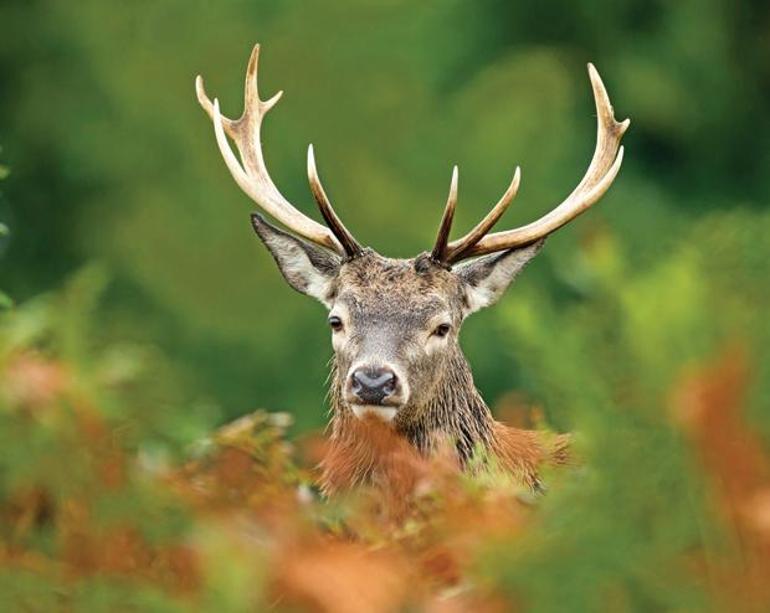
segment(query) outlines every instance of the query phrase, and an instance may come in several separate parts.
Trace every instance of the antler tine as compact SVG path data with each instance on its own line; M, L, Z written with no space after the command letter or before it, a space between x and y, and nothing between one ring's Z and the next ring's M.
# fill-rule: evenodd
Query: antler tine
M326 194L319 177L316 166L313 146L311 143L308 148L307 157L307 168L308 178L313 195L325 220L327 225L342 245L348 257L354 257L364 252L362 247L344 225L335 212Z
M270 177L265 164L261 146L261 124L266 114L280 99L282 91L265 101L259 99L257 77L260 46L256 44L252 50L247 69L244 90L244 109L240 118L236 120L221 116L218 100L211 101L206 93L202 77L196 77L196 92L199 103L213 121L217 143L226 165L237 184L257 205L296 234L342 255L346 255L346 250L330 230L297 210L279 191ZM228 136L234 141L240 155L240 163L227 141Z
M449 193L434 247L431 254L431 258L436 262L442 263L446 263L447 248L458 197L458 168L456 164L453 168Z
M571 221L598 201L609 188L619 171L623 158L623 147L619 144L630 123L629 118L619 123L615 120L612 106L603 83L593 64L588 63L588 70L594 95L597 115L597 139L595 151L588 169L579 184L564 201L548 213L532 223L510 230L487 235L477 241L475 245L466 248L461 252L454 247L457 243L450 244L450 250L456 253L454 261L466 258L504 250L511 248L530 244L548 235Z
M465 253L473 247L484 237L503 215L512 201L516 196L519 188L521 175L520 168L517 166L510 184L500 199L485 217L469 232L463 237L449 244L445 253L446 263L451 264L462 259Z

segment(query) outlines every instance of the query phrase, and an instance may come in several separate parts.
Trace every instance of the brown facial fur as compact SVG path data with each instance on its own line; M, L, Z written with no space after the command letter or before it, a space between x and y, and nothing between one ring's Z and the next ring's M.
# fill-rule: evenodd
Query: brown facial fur
M330 390L331 410L331 450L323 466L322 486L328 493L372 479L373 475L391 473L378 469L378 462L389 462L371 451L380 448L372 441L362 440L371 429L361 428L359 419L374 412L388 421L388 429L424 458L451 445L461 466L465 466L478 449L488 451L525 484L537 487L537 467L543 460L563 461L563 444L552 453L536 433L508 428L495 421L473 382L471 371L458 343L458 334L463 321L469 314L496 302L521 269L539 252L542 242L482 257L450 268L423 254L413 259L388 259L368 249L344 259L269 224L258 215L251 216L254 229L270 251L291 288L320 300L329 310L334 355ZM364 401L355 374L392 372L397 383L388 394Z
M463 288L456 275L435 264L427 264L416 269L414 260L387 259L371 252L342 265L336 281L330 313L342 315L344 330L333 334L336 372L340 378L340 389L344 389L345 379L353 365L380 366L392 367L408 390L408 399L399 408L397 419L402 425L414 421L433 396L457 345L457 332L462 321ZM434 337L435 328L441 324L450 324L449 333L443 338Z
M465 465L477 449L488 449L497 455L502 464L523 482L535 488L538 484L537 469L542 462L553 459L537 433L509 428L496 422L475 386L470 368L459 346L458 335L468 301L464 284L457 274L433 262L425 255L409 260L391 259L369 252L341 266L332 290L330 313L344 313L345 339L335 343L330 392L332 445L329 458L323 465L323 483L325 491L330 492L364 481L373 472L371 446L359 439L366 433L345 399L346 378L353 363L393 364L407 379L410 392L407 402L400 406L392 424L393 431L410 443L421 455L428 456L449 441L455 447L459 461ZM453 326L446 337L428 345L434 324L444 315ZM358 464L352 451L364 449L365 460ZM340 463L340 457L348 457L348 462Z

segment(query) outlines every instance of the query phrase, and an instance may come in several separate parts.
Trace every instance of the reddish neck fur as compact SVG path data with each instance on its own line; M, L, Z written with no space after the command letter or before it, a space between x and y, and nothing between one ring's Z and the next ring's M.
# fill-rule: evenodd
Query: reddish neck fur
M331 406L330 449L322 464L322 487L329 493L367 482L387 480L395 461L412 469L412 473L425 471L424 460L434 455L438 450L453 447L459 466L466 466L476 450L485 449L492 453L502 465L521 481L534 489L539 488L538 467L546 458L556 463L566 463L567 436L558 436L553 446L546 446L538 432L511 428L495 421L474 384L469 365L458 348L442 378L436 385L436 393L425 407L412 407L396 418L392 424L381 424L375 419L360 421L342 398L340 378L335 365L332 366L332 380L329 397Z

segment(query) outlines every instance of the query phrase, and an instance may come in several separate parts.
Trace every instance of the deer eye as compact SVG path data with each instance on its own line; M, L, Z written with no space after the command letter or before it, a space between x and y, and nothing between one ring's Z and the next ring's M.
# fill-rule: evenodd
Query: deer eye
M329 316L328 322L333 331L339 331L343 328L343 324L341 318L337 316Z
M451 329L451 324L445 323L440 325L434 330L433 334L438 337L444 337L448 334Z

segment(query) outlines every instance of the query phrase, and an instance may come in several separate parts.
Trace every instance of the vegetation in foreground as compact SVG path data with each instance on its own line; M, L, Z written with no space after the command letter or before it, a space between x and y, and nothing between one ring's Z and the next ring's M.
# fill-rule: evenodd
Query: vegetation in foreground
M756 291L742 279L703 273L711 257L688 249L658 269L629 277L620 273L623 258L608 236L597 237L584 252L594 289L592 304L557 309L541 296L525 295L509 309L508 332L532 358L532 377L544 377L545 402L568 405L575 416L578 463L547 475L548 493L536 497L489 467L464 477L447 458L424 462L376 422L363 424L361 434L379 450L381 478L373 487L323 501L314 490L314 469L324 445L321 435L288 440L286 415L257 410L203 438L195 420L201 411L178 404L183 395L164 386L168 365L152 346L100 345L98 297L107 280L99 267L85 268L61 290L4 310L0 332L0 481L1 513L0 596L7 610L259 610L269 606L279 610L507 610L518 607L536 611L613 609L754 610L770 602L766 578L770 572L770 460L762 433L764 423L761 330L753 306L738 294ZM509 421L538 420L539 410L514 395L496 409ZM737 288L718 317L709 309L708 297L722 282ZM758 331L755 338L737 338L728 333L737 320ZM719 225L706 223L695 232L704 238ZM722 259L742 250L722 243ZM559 348L543 340L559 329ZM663 290L676 294L674 301L657 300ZM657 318L641 317L655 301ZM752 223L743 238L762 230Z
M598 1L592 11L575 2L211 3L117 3L0 2L0 81L3 158L14 170L0 195L0 566L0 609L14 611L350 609L594 611L599 610L767 610L770 569L770 335L768 129L767 3L689 0L673 3ZM507 423L573 432L580 464L546 477L548 492L536 499L493 474L459 478L450 462L425 466L374 427L373 442L387 452L378 488L326 502L313 495L314 469L324 438L296 436L323 421L321 395L326 332L313 306L291 296L249 229L191 90L195 73L211 75L211 88L234 99L241 86L241 56L256 39L270 49L265 93L286 87L285 101L264 135L277 181L293 199L309 201L301 161L307 138L316 143L346 220L387 253L414 253L428 244L451 163L464 168L458 227L472 227L515 163L522 163L525 183L509 220L535 219L583 171L593 136L583 63L596 61L622 113L633 117L624 169L608 201L559 237L491 316L469 322L464 344L481 388ZM254 411L251 402L290 411L297 423L286 434L287 418ZM63 277L95 258L109 265L110 282L99 268L85 268L62 287ZM217 424L251 415L215 433Z

